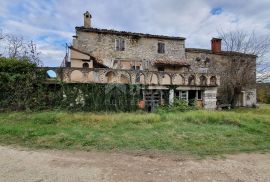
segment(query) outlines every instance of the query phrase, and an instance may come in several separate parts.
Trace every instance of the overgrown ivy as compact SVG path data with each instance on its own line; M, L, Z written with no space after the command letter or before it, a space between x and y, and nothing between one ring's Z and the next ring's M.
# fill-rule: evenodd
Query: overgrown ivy
M36 65L31 63L27 60L20 60L5 58L0 58L0 111L15 110L39 110L62 109L74 111L133 111L137 109L137 104L139 97L140 85L98 84L71 84L58 81L48 82L46 78L46 70L37 69Z

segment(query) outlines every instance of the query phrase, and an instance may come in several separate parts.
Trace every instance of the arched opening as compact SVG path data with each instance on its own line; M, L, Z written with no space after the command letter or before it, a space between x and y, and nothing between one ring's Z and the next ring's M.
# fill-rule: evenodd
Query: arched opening
M94 73L95 72L91 71L88 73L88 77L87 81L89 82L93 82L94 80Z
M87 63L83 63L82 67L83 65L83 68L89 68L89 64Z
M52 70L48 70L46 73L47 78L50 79L56 79L57 77L57 76L56 72Z
M217 84L217 80L215 76L212 76L210 79L210 85L212 86L216 86Z
M129 84L130 82L130 81L129 77L123 74L122 74L120 78L120 82L124 84Z
M152 74L150 84L158 84L158 76L156 74Z
M82 82L83 80L83 73L82 72L78 70L74 70L74 72L73 70L70 76L71 81Z
M182 75L178 74L173 78L173 84L176 85L184 85L184 77Z
M145 84L145 75L142 73L138 73L140 74L136 75L136 82L141 84Z
M206 86L207 84L207 78L205 76L201 75L200 78L200 85L202 86Z
M195 85L195 76L194 75L190 75L188 79L188 84L191 85Z
M107 83L111 83L115 82L115 76L116 76L114 72L111 71L109 72L105 75L107 79L107 81L106 79Z
M170 85L171 83L171 78L168 74L164 74L162 77L162 84L165 85Z

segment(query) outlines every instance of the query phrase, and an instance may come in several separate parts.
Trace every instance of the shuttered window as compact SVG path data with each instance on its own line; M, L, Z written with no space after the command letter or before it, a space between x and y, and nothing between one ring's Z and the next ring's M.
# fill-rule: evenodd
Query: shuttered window
M117 39L116 39L115 43L116 51L125 51L125 40L121 38Z
M162 42L158 42L158 53L163 54L165 53L165 44Z

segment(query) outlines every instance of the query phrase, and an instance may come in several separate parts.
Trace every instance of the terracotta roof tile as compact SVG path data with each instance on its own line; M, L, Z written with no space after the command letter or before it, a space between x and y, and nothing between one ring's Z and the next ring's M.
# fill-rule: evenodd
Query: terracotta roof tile
M189 64L185 61L181 60L176 61L168 60L157 60L153 62L155 63L153 64L158 65L165 65L174 66L178 66L182 67L181 66L185 67L189 67L191 65Z
M222 51L217 53L213 53L212 50L207 49L195 48L186 48L185 51L188 52L200 53L215 54L219 55L232 56L238 55L239 56L243 56L258 57L255 55L251 54L247 54L239 52L231 51Z

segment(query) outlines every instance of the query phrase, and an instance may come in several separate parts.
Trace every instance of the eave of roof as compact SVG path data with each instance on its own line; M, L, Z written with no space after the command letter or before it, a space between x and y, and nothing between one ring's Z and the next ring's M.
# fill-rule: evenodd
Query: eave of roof
M185 38L184 37L164 36L166 35L157 35L142 33L138 33L123 31L111 30L107 29L91 28L79 27L75 27L76 31L90 32L106 34L112 34L116 35L140 37L149 38L167 39L170 40L185 40Z
M154 64L158 66L167 66L165 65L170 66L184 67L188 67L191 65L186 62L181 60L177 61L165 60L157 60L153 62L155 63Z
M185 51L187 52L202 53L213 54L222 55L229 56L236 55L243 56L247 56L256 58L258 56L251 54L247 54L239 52L229 51L222 51L217 53L213 53L212 51L208 49L192 48L186 48Z

